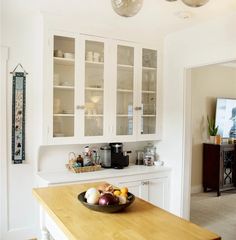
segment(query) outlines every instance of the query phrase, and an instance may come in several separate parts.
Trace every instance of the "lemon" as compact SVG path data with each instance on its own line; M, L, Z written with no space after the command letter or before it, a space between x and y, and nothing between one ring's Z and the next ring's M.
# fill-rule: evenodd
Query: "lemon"
M127 195L128 191L128 188L126 187L124 187L120 189L121 194L122 193L126 193Z
M121 192L119 196L123 197L127 199L128 198L128 194L124 192Z
M120 190L115 190L113 194L116 196L119 196L121 194Z

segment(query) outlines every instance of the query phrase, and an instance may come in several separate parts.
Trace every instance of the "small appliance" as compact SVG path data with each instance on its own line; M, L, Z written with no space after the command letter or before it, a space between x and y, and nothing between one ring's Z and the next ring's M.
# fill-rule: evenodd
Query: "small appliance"
M111 147L109 146L103 146L100 148L101 152L101 163L102 167L107 168L111 168Z
M109 145L111 148L111 167L117 169L123 169L123 168L128 166L129 164L129 158L128 153L131 153L131 151L123 151L123 144L119 142L113 142L115 143L110 143Z

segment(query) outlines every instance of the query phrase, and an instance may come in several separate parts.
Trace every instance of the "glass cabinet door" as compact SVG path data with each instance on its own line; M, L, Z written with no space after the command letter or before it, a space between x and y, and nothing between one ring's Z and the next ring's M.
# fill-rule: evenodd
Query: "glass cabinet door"
M156 111L157 83L157 52L156 50L146 49L142 49L142 86L141 91L142 89L141 100L142 106L141 127L141 134L155 134L156 132Z
M74 130L74 125L75 119L74 115L75 91L74 85L75 81L75 59L74 61L75 53L75 39L73 38L58 36L54 36L53 63L53 137L73 137L75 133Z
M84 121L85 127L84 132L85 136L103 136L104 106L104 43L102 42L86 40L85 43L85 117Z
M134 48L126 46L118 45L117 50L117 88L116 111L116 135L133 135L133 128L134 122L133 111L133 107L134 101L133 103L134 93L133 91L134 87Z

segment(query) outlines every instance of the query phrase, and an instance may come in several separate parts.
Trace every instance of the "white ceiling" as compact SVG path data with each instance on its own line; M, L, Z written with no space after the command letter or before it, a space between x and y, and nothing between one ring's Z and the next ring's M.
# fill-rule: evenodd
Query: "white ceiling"
M233 61L229 62L220 64L218 65L232 68L236 68L236 61Z
M160 35L166 34L200 23L229 14L236 13L236 0L210 0L205 6L198 8L192 8L183 4L181 0L174 2L169 2L165 0L144 0L143 6L140 12L136 16L129 18L120 17L112 9L110 0L40 0L40 8L42 11L59 14L81 16L88 24L104 26L110 25L111 29L115 27L124 28L128 30L137 29L141 30L145 34L149 34L150 31L154 31L160 33ZM176 16L180 11L188 11L193 16L189 19L181 19Z
M102 36L106 36L107 32L111 36L118 38L137 41L154 42L167 34L211 20L230 14L236 14L236 0L210 0L205 6L198 8L192 8L183 4L181 0L173 2L169 2L165 0L144 0L143 6L140 12L135 16L129 18L121 17L114 12L111 6L111 0L16 0L1 0L3 17L11 18L11 15L22 17L21 15L42 11L50 14L61 15L66 19L67 17L72 19L72 24L81 23L85 26L86 33L96 32L93 30L98 30L97 32L104 33ZM188 11L193 16L188 19L181 19L176 16L180 11Z

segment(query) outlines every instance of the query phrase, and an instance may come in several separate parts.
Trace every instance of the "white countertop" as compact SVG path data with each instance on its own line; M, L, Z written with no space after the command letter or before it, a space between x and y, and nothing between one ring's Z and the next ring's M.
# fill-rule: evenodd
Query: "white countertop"
M71 182L98 180L101 179L115 177L120 177L130 175L148 174L158 172L170 171L171 169L170 167L162 166L151 166L131 165L123 169L105 169L103 168L99 171L80 173L74 173L70 172L66 169L61 171L49 172L38 172L37 175L38 180L44 182L45 185L54 184L59 184Z

